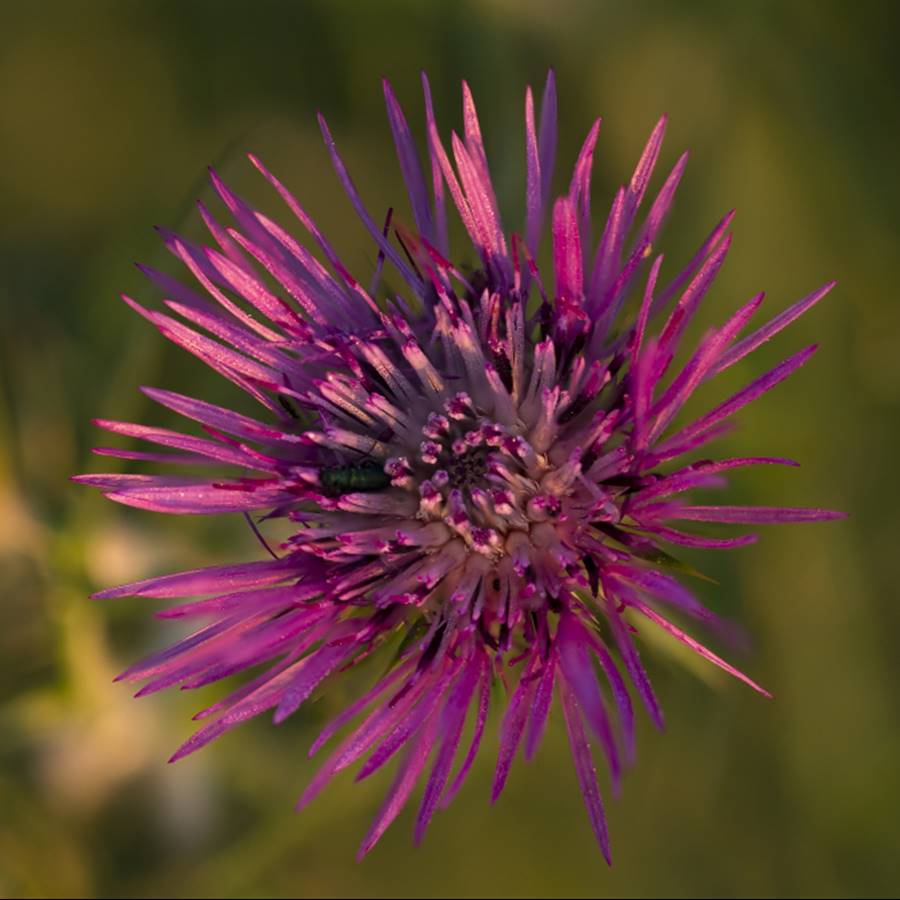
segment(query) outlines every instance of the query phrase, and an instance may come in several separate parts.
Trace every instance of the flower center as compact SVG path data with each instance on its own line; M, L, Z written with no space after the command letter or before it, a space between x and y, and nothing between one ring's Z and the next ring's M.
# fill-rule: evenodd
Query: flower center
M579 492L576 480L581 466L566 459L554 464L552 448L540 453L516 427L505 426L484 415L468 395L460 392L430 413L421 428L421 442L408 456L391 458L383 467L394 485L418 494L418 507L415 518L422 522L440 522L449 528L449 535L460 536L471 549L493 558L512 552L524 537L529 540L539 533L547 541L546 529L564 525Z
M456 489L470 488L480 484L487 471L487 454L483 448L474 448L466 451L461 456L452 458L446 465L446 470L448 474L450 487Z

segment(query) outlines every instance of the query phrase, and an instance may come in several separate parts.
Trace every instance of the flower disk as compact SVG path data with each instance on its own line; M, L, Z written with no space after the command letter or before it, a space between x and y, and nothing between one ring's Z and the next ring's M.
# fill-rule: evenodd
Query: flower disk
M208 721L172 758L185 756L249 717L273 709L276 723L293 713L329 675L354 665L391 640L399 643L390 669L368 692L324 729L312 752L357 720L301 797L304 805L338 772L362 759L361 778L400 755L395 780L360 850L367 853L394 819L429 766L415 830L419 840L436 810L457 794L476 756L489 713L492 680L502 682L506 694L493 796L499 795L520 744L527 759L536 752L557 691L592 827L607 860L610 846L589 742L605 755L614 787L634 751L633 710L624 674L657 726L663 719L636 648L639 624L649 622L760 692L761 688L670 621L672 614L725 628L674 576L679 566L665 547L730 548L750 543L755 536L707 537L682 528L679 522L776 523L836 518L828 510L694 505L685 492L721 485L726 470L753 465L795 465L785 458L753 457L676 462L722 434L735 413L801 367L816 348L802 350L697 419L672 427L693 391L768 340L827 293L830 283L741 338L763 295L751 299L676 364L681 338L727 256L731 213L718 223L685 268L664 285L655 245L686 164L682 155L640 219L666 122L656 126L628 184L618 190L599 238L592 239L590 184L599 120L581 147L567 195L549 203L556 141L556 93L550 73L537 122L530 90L525 100L526 214L522 236L504 232L471 93L463 84L463 136L451 135L452 163L435 125L428 83L423 76L430 169L426 178L406 120L387 81L384 85L388 114L415 227L371 218L321 118L322 132L340 182L379 251L373 284L368 291L352 275L295 197L254 157L250 158L306 231L316 252L211 177L233 224L226 227L200 206L213 241L202 247L165 231L163 240L197 282L191 286L143 266L176 317L126 301L168 337L243 389L265 409L260 421L168 390L144 389L152 399L202 426L205 438L120 421L98 423L114 433L150 441L178 454L99 449L106 456L194 465L225 464L233 473L219 478L119 474L78 476L121 504L178 514L250 513L284 517L297 525L274 558L171 575L100 592L101 597L197 598L162 611L164 617L201 620L200 630L122 673L148 693L168 686L198 687L259 665L264 669L199 716ZM449 195L478 255L472 270L448 247L445 195ZM534 262L549 218L553 286ZM389 264L403 283L401 294L384 297L380 276ZM636 315L623 321L623 306L635 294ZM461 753L469 713L475 724Z

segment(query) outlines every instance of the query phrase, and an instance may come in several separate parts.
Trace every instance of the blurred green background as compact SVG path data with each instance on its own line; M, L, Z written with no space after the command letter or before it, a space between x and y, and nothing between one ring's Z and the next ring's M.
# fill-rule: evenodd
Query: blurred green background
M95 2L6 4L0 14L0 310L0 896L889 896L900 889L900 768L896 457L900 368L898 116L897 3L620 3L520 0L445 3ZM352 859L387 780L356 786L345 776L300 817L291 806L314 768L305 755L315 727L360 688L346 679L278 730L259 719L176 767L164 761L190 731L189 715L218 693L161 695L138 701L111 677L137 655L173 638L175 628L153 621L151 600L89 601L89 592L129 579L259 554L241 519L171 519L117 507L66 480L70 473L108 468L89 448L105 440L89 422L93 415L174 424L136 391L148 383L240 405L234 391L164 340L116 299L120 290L157 300L130 261L167 265L151 224L198 233L191 201L208 196L203 169L211 161L254 202L271 205L270 192L241 154L252 147L296 191L361 275L371 271L372 251L332 174L315 128L314 109L323 109L373 211L398 201L401 192L378 77L388 73L421 137L419 69L430 71L443 133L459 125L459 79L473 84L508 227L521 220L523 171L522 102L525 83L540 84L549 65L557 67L561 111L560 188L593 116L604 116L594 181L598 215L630 169L658 114L671 114L663 167L689 146L693 154L664 240L669 270L687 257L722 213L736 205L735 245L699 323L707 326L765 287L770 314L834 276L841 284L821 306L705 393L705 403L812 340L824 347L801 373L743 416L741 429L721 450L788 455L805 462L800 471L755 472L735 478L736 502L830 505L851 512L848 522L767 531L759 545L702 563L722 584L700 588L708 603L746 623L757 643L742 664L776 695L770 703L707 668L648 653L669 724L662 737L642 722L638 766L626 777L622 799L608 801L616 866L608 871L591 840L558 715L535 762L515 767L504 796L493 810L487 803L496 725L474 776L450 811L439 815L421 849L412 849L410 809L361 866Z

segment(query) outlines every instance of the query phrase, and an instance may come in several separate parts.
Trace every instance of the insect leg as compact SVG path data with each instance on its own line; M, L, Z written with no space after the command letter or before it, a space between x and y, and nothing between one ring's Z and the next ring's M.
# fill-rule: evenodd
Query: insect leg
M276 560L280 558L272 549L261 532L249 513L244 512L243 515L257 539L272 557Z

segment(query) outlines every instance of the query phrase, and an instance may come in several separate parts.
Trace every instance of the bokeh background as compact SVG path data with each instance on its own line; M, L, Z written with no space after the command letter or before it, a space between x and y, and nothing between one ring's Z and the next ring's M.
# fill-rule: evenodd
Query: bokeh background
M896 465L900 384L898 115L897 4L885 2L622 3L520 0L471 2L90 2L4 4L0 17L0 691L0 896L876 896L900 890L900 765ZM175 767L164 759L190 733L189 715L218 691L137 699L111 679L130 660L174 636L152 617L151 600L90 601L90 592L123 581L223 560L256 558L260 552L241 519L175 519L119 508L66 480L74 472L103 470L109 462L92 457L95 415L173 424L136 391L141 383L240 404L231 388L171 346L116 299L120 290L157 300L130 262L167 265L152 224L198 233L192 207L211 161L252 201L271 205L269 191L242 156L251 147L296 191L361 274L370 272L373 253L334 178L317 134L313 112L324 109L372 210L402 198L378 78L388 73L421 136L418 71L429 69L444 135L459 124L459 78L467 77L475 92L508 224L522 215L522 101L526 82L539 86L549 65L557 69L561 101L560 164L570 166L594 115L604 116L595 176L598 212L625 178L659 113L671 115L663 167L689 146L693 155L665 239L667 260L684 261L724 210L736 205L735 244L699 323L706 326L764 287L770 314L832 277L841 282L828 300L706 394L707 401L813 340L824 346L807 368L742 417L743 428L722 449L802 458L801 470L749 472L734 479L737 502L831 505L851 512L847 522L769 531L757 546L702 562L721 584L700 587L706 601L746 623L757 640L743 664L776 695L769 703L705 666L652 652L652 671L670 723L664 736L641 723L638 764L609 808L616 866L608 871L592 841L557 716L535 762L517 766L497 807L487 805L497 722L475 775L451 810L438 816L422 848L412 849L410 809L361 866L352 857L387 782L342 779L299 817L291 806L314 768L305 755L315 727L359 688L343 680L283 727L258 720Z

